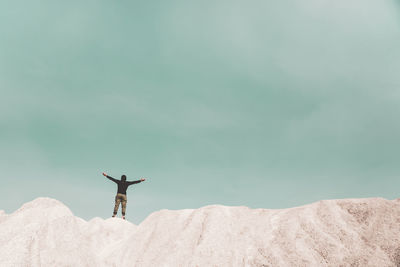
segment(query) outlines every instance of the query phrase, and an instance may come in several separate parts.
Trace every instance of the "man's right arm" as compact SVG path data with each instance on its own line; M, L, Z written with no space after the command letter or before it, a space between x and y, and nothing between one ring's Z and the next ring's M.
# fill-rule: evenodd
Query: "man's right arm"
M113 178L114 177L109 176L105 173L104 172L102 173L103 175L104 176L110 180L117 183L117 179Z

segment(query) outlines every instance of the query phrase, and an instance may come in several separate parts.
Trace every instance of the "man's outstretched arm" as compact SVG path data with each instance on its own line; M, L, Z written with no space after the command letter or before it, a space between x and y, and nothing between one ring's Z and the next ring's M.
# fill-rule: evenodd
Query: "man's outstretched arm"
M118 180L114 178L109 176L105 173L104 172L102 173L103 175L104 176L110 180L117 183Z
M128 185L130 185L142 182L146 180L145 178L141 178L140 180L128 182L127 181Z

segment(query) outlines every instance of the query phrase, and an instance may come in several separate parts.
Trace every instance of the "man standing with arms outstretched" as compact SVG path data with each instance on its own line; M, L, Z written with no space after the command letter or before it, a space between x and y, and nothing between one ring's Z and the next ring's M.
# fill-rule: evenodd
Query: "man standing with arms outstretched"
M124 175L121 176L121 180L118 180L109 176L105 173L103 172L102 174L109 179L114 182L118 184L118 189L117 194L115 198L115 205L113 214L112 218L116 216L119 208L120 202L122 205L122 218L125 219L126 206L127 202L126 190L130 185L139 183L145 181L145 179L143 178L139 179L141 180L133 181L126 181L126 176Z

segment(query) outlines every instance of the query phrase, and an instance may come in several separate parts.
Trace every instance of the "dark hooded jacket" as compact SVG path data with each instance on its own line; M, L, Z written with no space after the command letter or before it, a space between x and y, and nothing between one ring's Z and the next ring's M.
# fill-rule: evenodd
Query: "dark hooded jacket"
M118 189L117 193L126 195L126 191L129 186L133 184L136 184L141 182L141 180L133 181L126 181L126 177L124 180L123 178L120 180L114 178L107 175L106 177L112 181L118 184Z

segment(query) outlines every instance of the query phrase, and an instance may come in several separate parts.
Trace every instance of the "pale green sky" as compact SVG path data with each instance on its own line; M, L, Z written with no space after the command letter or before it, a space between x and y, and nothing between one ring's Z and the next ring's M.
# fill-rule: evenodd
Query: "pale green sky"
M12 212L25 202L40 196L53 197L67 204L76 215L89 219L96 216L107 217L111 215L116 186L101 176L102 170L117 178L124 173L131 180L146 176L149 180L128 190L128 220L138 223L153 211L161 209L195 208L210 204L245 205L254 208L282 208L300 205L322 199L378 196L390 199L400 197L399 161L400 137L400 10L398 1L389 0L197 1L37 1L7 1L0 2L0 168L1 172L0 209Z

